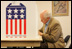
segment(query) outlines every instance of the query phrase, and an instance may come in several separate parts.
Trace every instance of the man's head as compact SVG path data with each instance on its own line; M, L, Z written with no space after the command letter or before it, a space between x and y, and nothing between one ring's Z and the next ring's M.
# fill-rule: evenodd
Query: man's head
M51 16L50 13L49 14L47 10L44 10L44 11L40 13L41 22L43 22L45 24L48 22Z

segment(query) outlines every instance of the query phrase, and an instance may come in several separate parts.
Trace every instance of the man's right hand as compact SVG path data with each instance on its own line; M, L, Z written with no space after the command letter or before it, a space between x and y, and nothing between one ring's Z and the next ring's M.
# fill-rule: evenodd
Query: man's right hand
M38 33L41 37L43 34L43 33L39 31Z

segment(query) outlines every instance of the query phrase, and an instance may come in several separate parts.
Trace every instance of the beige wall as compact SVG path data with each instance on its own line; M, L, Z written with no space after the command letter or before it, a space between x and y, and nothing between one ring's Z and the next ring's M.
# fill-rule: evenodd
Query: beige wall
M65 38L67 35L71 35L71 1L69 1L69 16L58 16L58 17L53 17L56 18L57 20L59 20L60 23L62 27L62 31L63 31L63 38ZM52 1L37 1L36 3L37 3L37 6L38 6L38 14L40 14L40 12L46 9L52 14ZM43 24L41 23L41 21L40 21L40 17L38 18L38 23L39 25L38 26L39 28L38 29L40 29L42 27ZM71 43L71 38L69 40L65 48L68 48ZM39 16L40 16L40 15Z
M64 37L64 39L66 35L71 35L71 1L69 1L69 16L62 16L54 17L55 19L56 17L57 21L58 19L62 27ZM37 1L36 4L37 2L38 10L38 14L40 14L40 12L46 9L52 14L52 1ZM43 25L40 20L40 16L38 20L40 21L38 22L39 24L38 28L39 26L39 30L42 26Z

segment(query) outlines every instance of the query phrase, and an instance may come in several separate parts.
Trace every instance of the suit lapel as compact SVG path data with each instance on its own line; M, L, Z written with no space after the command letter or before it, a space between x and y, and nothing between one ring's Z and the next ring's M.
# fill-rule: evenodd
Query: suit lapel
M46 32L49 31L51 30L49 29L48 29L52 21L52 17L47 27ZM45 30L45 23L43 26L43 34Z
M45 24L43 24L43 34L45 30Z

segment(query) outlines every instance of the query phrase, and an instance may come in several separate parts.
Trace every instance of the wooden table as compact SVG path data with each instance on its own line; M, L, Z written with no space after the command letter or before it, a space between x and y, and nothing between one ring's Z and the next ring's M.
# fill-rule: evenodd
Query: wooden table
M42 42L42 37L41 37L37 39L38 38L34 39L36 38L32 39L18 40L1 40L1 47L24 47L25 45L25 47L29 46L34 47L39 47L40 45L41 40Z

